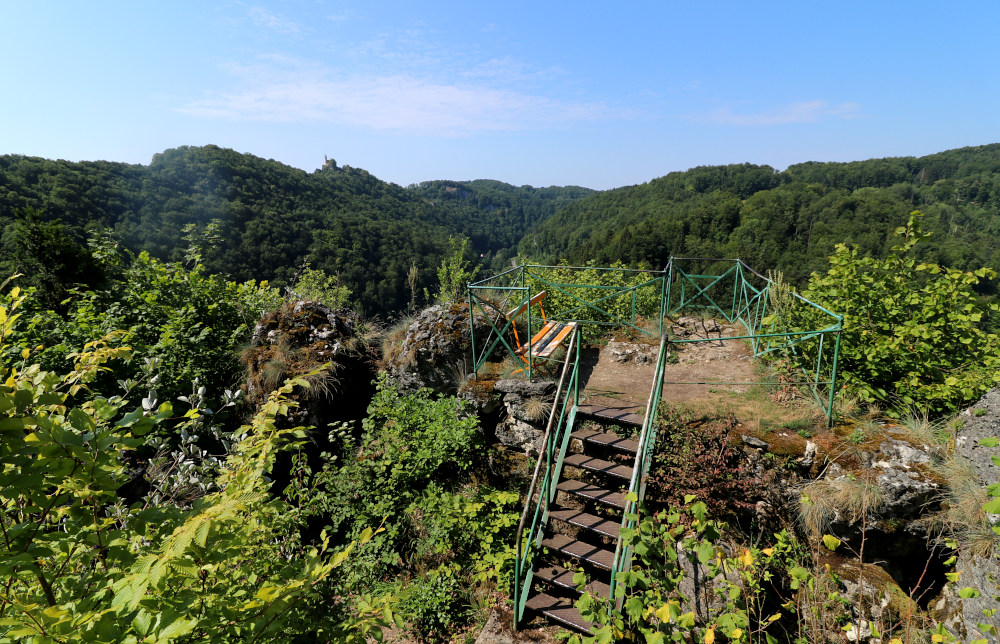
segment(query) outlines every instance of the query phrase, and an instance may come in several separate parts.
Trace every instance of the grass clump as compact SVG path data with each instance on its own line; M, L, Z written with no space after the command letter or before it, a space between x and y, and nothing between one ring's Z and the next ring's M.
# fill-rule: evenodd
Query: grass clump
M871 476L860 478L853 476L845 476L832 480L817 480L805 486L802 491L799 511L801 520L808 533L815 536L827 532L834 521L845 520L853 523L878 511L882 504L881 492Z

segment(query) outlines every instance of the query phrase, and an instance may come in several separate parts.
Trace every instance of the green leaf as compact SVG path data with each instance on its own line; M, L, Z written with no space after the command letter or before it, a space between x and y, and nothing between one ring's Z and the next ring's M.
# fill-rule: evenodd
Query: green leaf
M989 448L996 447L1000 444L1000 439L994 436L979 439L978 443L980 446Z
M823 545L830 551L834 551L841 545L842 541L838 538L832 535L824 534L822 538Z
M24 429L30 417L7 417L3 418L0 418L0 432L19 431Z
M980 592L976 589L971 587L962 587L958 593L960 598L965 599L975 598L980 596Z
M78 408L73 408L68 415L68 420L73 428L82 433L88 433L94 431L96 429L96 425L90 416Z
M14 394L14 403L16 407L17 413L22 413L33 402L34 398L33 391L26 389L19 389Z
M166 640L175 639L187 634L194 630L198 623L196 620L186 619L179 615L164 612L161 616L161 623L165 625L157 634L159 640Z

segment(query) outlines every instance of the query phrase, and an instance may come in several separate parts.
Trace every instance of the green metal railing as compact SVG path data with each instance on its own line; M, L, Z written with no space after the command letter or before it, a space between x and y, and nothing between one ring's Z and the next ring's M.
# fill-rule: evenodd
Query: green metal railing
M541 304L548 313L545 318L559 322L632 329L654 337L661 334L666 302L667 271L658 271L618 268L522 265L468 285L468 300L473 315L482 315L489 321L490 330L485 341L479 341L473 336L473 365L476 372L500 346L517 359L516 347L512 346L511 335L513 327L518 320L508 319L507 313L518 308L543 290L548 295ZM541 318L531 305L522 312L525 340L528 377L533 378L535 363L530 341L541 326ZM638 324L640 317L651 318L656 326L655 331Z
M522 620L531 589L534 571L532 563L535 554L541 545L549 516L549 505L555 501L558 483L579 403L580 329L576 328L573 332L567 348L567 354L553 402L539 454L515 540L514 587L515 608L514 627Z
M638 441L638 446L626 499L621 526L621 530L634 529L638 518L638 504L644 497L647 477L655 449L658 419L658 409L662 393L668 345L667 336L662 336L653 380ZM629 569L633 552L631 546L624 546L621 535L617 542L612 566L609 598L616 601L616 593L618 573Z
M782 287L771 279L756 272L739 259L729 260L706 258L672 258L667 265L666 311L668 316L701 311L720 316L731 323L742 325L746 332L742 335L726 336L725 340L747 340L755 357L777 354L786 354L804 377L804 381L775 383L780 385L793 384L807 387L825 412L828 423L832 423L833 404L836 391L840 339L844 318ZM687 273L681 266L684 261L730 265L718 274ZM676 344L722 340L722 338L673 339Z
M843 318L764 277L738 259L672 258L663 272L559 266L518 266L500 274L468 285L470 313L487 318L490 328L486 341L477 341L473 324L473 362L476 373L501 345L515 359L518 352L510 336L515 323L524 324L528 378L532 378L534 363L530 340L541 325L530 304L531 297L544 290L547 294L542 304L548 312L545 319L579 324L573 330L516 537L514 571L515 629L523 617L533 582L533 560L543 538L579 405L580 387L580 348L584 324L629 328L651 335L654 326L661 340L621 525L622 529L634 529L656 443L658 408L665 383L665 376L668 345L723 340L747 341L755 357L778 353L791 358L806 380L787 384L807 385L831 421ZM669 339L664 325L678 315L702 311L744 328L744 335ZM633 552L618 539L611 574L611 597L615 598L618 574L630 567ZM695 262L721 268L713 274L684 271L683 262ZM509 311L519 311L523 321L508 318ZM644 327L638 324L640 315L654 322Z

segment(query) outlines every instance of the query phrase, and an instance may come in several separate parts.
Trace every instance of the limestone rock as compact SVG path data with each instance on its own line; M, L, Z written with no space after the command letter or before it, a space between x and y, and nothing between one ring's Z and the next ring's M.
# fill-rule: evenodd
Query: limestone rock
M551 411L556 387L556 383L551 381L530 382L525 380L505 379L496 382L494 389L503 395L502 399L507 413L507 417L496 426L496 438L504 445L531 454L536 454L540 451L545 428Z
M978 598L961 599L944 592L935 606L955 624L953 633L964 638L974 639L982 637L976 623L983 621L984 611L1000 609L1000 602L994 598L1000 591L1000 575L994 557L972 557L968 552L960 551L955 569L961 572L961 586L973 587L981 592ZM955 457L968 461L975 470L981 484L987 486L1000 481L1000 468L993 464L991 456L1000 453L999 448L986 448L980 445L981 439L1000 436L1000 388L996 388L984 395L973 407L962 414L963 425L956 436ZM989 519L995 521L1000 518L992 514Z
M440 393L454 394L472 370L472 333L469 321L469 309L467 303L454 303L447 305L437 305L429 307L418 314L410 325L401 341L388 349L383 359L386 371L405 391L426 387ZM485 345L492 330L488 321L480 316L474 316L476 345Z
M880 460L874 464L879 466L909 469L918 464L926 464L931 462L932 458L931 452L932 448L922 445L922 449L901 440L891 438L881 444L879 450Z
M271 391L287 378L305 375L320 368L327 369L319 375L309 377L314 384L308 398L295 394L302 405L290 413L289 420L298 424L321 426L333 421L354 420L362 416L373 392L371 383L375 375L375 358L369 346L357 336L361 318L352 311L344 309L335 310L315 301L291 301L264 315L255 327L250 347L240 356L248 370L247 399L255 404L263 403Z
M498 424L495 430L498 441L505 446L513 448L531 455L536 455L540 453L545 431L533 425L516 419L509 419Z
M916 519L935 496L939 488L938 484L927 480L917 473L904 471L896 468L891 468L876 477L876 482L881 498L881 503L878 513L881 518L893 518Z
M767 450L769 447L768 443L758 438L744 434L740 436L742 441L745 445L757 449Z
M963 424L956 437L955 455L968 461L975 469L982 484L987 485L1000 481L1000 468L993 464L991 457L1000 453L1000 448L985 448L978 443L981 439L992 437L1000 437L1000 388L996 388L987 393L970 409L960 414Z
M643 344L626 342L612 341L606 345L605 350L614 362L624 363L649 364L655 360L655 350L652 346Z
M812 467L818 453L818 447L816 443L810 440L807 440L803 456L797 460L799 465L806 470Z
M732 569L711 577L707 566L698 562L696 553L683 547L682 543L678 541L677 546L679 553L678 562L684 574L678 588L680 594L689 599L689 604L682 607L683 612L693 611L697 620L702 623L707 622L724 610L726 605L725 595L718 592L733 584L739 586L741 581L738 572ZM730 557L732 554L727 546L720 546Z
M497 391L506 394L513 394L522 398L527 398L554 394L557 384L550 380L530 382L526 380L516 379L499 379L494 386Z
M516 640L511 632L509 623L510 617L505 621L496 610L491 611L486 624L476 639L474 644L514 644Z

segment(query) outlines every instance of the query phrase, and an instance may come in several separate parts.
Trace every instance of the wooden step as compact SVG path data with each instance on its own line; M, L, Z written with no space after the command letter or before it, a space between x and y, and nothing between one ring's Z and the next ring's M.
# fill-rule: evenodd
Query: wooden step
M613 564L614 552L601 547L586 543L563 534L556 534L542 541L541 546L556 550L564 554L587 562L599 568L610 571Z
M526 607L534 611L541 613L566 626L586 634L591 633L591 623L583 619L579 612L568 599L554 597L541 593L530 598L526 603Z
M571 509L550 510L549 518L560 520L576 526L588 529L598 533L602 535L617 539L620 533L620 521L608 520L579 510Z
M635 454L638 449L638 443L636 440L623 438L613 433L607 433L589 430L578 430L571 433L571 437L579 440L613 448L628 453Z
M614 463L579 453L577 454L570 454L565 457L564 464L574 466L594 472L599 472L620 478L626 480L631 480L633 468L630 466Z
M641 427L643 423L643 416L639 413L635 413L635 406L621 407L615 407L604 405L597 405L583 404L578 406L578 413L604 420L609 420L619 424Z
M578 593L578 587L573 580L575 572L557 565L549 565L534 573L535 577L549 584L574 591ZM610 585L593 579L587 582L586 588L590 593L604 598L608 598L610 593Z
M557 485L557 489L564 492L592 500L621 509L625 508L626 503L624 493L610 490L598 486L571 479L568 479Z

